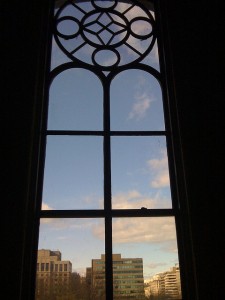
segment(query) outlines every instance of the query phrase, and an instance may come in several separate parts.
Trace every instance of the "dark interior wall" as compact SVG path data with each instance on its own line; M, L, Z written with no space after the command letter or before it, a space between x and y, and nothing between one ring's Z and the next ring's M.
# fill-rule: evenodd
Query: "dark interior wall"
M200 300L213 299L217 300L222 299L223 291L223 282L221 277L215 276L224 260L223 248L222 243L224 234L220 191L225 187L218 189L218 183L220 179L219 162L221 157L217 145L218 141L215 132L219 126L216 111L218 97L217 92L216 73L214 68L210 69L207 57L210 53L209 47L205 46L210 44L215 24L210 26L210 30L205 30L209 24L209 13L206 6L199 2L193 5L193 1L162 1L164 9L163 13L168 19L170 52L173 65L173 71L179 117L187 190L194 255L196 264L197 285ZM30 174L33 149L36 145L35 130L36 123L35 114L36 102L41 94L37 84L37 79L43 75L40 67L43 62L45 35L43 35L43 12L46 7L46 1L42 0L38 1L34 0L6 1L1 1L2 27L4 46L4 53L1 58L3 63L3 83L1 92L4 96L1 107L3 114L3 134L2 138L3 160L5 167L3 171L3 191L1 217L3 236L3 240L1 244L4 274L2 284L8 300L30 300L29 292L21 293L21 276L25 274L25 290L28 290L30 282L30 266L31 260L29 256L29 234L32 238L32 224L33 210L29 203L30 193L29 186L31 182ZM215 87L212 99L211 87ZM213 47L217 46L216 40Z
M219 119L219 99L223 94L219 94L218 69L219 64L224 66L224 61L219 60L219 51L222 35L220 29L222 25L219 15L219 5L216 1L212 3L205 1L167 1L164 12L167 16L170 51L172 62L180 131L186 181L187 194L193 243L193 249L196 271L196 277L199 299L222 299L224 295L224 285L221 273L224 263L224 214L222 208L222 192L223 188L221 163L224 159L222 154L219 133L224 132L224 121Z
M39 77L42 78L44 73L42 69L43 59L45 53L43 46L45 43L44 11L48 11L47 1L26 0L4 1L0 2L1 10L1 19L2 23L1 30L1 41L4 45L1 61L3 63L1 93L3 96L1 103L3 125L2 130L2 147L3 152L2 157L2 161L4 165L3 174L3 187L1 223L2 234L3 238L1 244L4 274L2 280L3 294L7 295L5 299L11 300L22 299L20 300L31 299L28 288L31 283L31 277L30 273L31 259L29 255L29 251L32 240L32 231L34 223L34 208L29 200L33 200L31 190L34 186L34 182L31 176L35 163L31 164L33 157L33 149L38 146L36 138L37 133L36 110L36 101L40 101L42 92L39 88ZM23 282L22 275L25 275Z
M224 86L220 88L219 68L224 71L224 58L221 58L220 53L224 57L224 40L220 38L224 35L224 26L223 17L220 13L220 1L194 1L166 1L165 13L168 20L170 47L174 78L181 136L189 210L193 243L193 249L196 267L196 276L199 299L222 299L224 295L224 276L222 272L224 265L224 213L222 208L224 188L221 164L224 159L221 138L224 134L224 117L219 112L220 103L224 95Z

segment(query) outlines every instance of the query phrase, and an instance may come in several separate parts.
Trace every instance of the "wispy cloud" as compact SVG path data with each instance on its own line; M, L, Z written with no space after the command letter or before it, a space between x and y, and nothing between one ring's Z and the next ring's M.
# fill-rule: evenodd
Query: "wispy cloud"
M146 162L150 170L154 175L154 179L150 182L151 187L156 188L166 187L169 186L170 182L169 179L168 164L168 160L167 156L166 151L162 151L161 154L161 158L157 159L152 159Z
M166 266L167 264L168 263L158 262L160 263L151 262L149 263L148 263L146 267L148 267L152 269L154 269L162 266Z
M133 104L131 112L129 114L128 119L133 119L140 120L144 118L148 109L150 108L150 104L153 100L148 96L146 92L141 93L143 94L139 94L135 95L135 103Z
M97 222L92 219L74 219L54 218L49 218L51 219L46 218L42 218L41 221L41 225L46 226L47 229L48 227L48 230L55 231L61 231L68 230L77 231L86 229L90 229L92 228L94 223L96 223Z
M173 253L177 253L177 245L175 241L171 242L169 242L163 245L162 244L161 250L164 250L162 251Z
M100 57L99 65L100 64L102 66L113 66L117 61L117 59L115 55L112 51L110 52L108 51L107 55L109 56L106 58L103 57L105 56Z
M142 76L139 76L136 84L134 87L135 94L134 95L134 102L128 115L128 120L134 120L138 121L143 119L146 115L151 106L151 102L155 101L155 98L151 91L144 75L140 75Z

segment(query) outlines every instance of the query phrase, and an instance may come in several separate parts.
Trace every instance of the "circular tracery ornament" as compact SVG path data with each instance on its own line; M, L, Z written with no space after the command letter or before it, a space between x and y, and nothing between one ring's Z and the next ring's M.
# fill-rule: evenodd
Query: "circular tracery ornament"
M124 16L119 14L115 11L110 13L106 12L99 13L95 11L90 14L86 15L81 21L81 25L82 29L81 34L84 40L91 45L97 48L101 45L107 46L112 45L116 47L126 41L129 35L127 28L129 27L129 23ZM97 42L93 42L90 36L97 37ZM118 42L115 41L115 37L120 34L120 38ZM95 22L91 21L94 16ZM122 34L125 33L125 36Z
M116 0L106 1L95 0L87 1L75 1L67 0L57 12L55 18L55 40L59 47L71 60L86 64L95 66L103 70L110 71L116 66L122 66L131 64L135 62L139 62L146 57L152 49L155 41L154 26L154 19L149 10L137 1L120 1Z

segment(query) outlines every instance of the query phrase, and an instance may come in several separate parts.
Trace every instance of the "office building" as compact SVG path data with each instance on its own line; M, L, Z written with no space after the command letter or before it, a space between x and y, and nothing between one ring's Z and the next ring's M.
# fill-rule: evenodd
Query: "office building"
M61 261L61 255L60 251L54 251L42 249L43 250L38 250L37 268L36 283L36 300L54 299L61 300L70 300L72 295L71 294L71 285L72 265L70 261Z
M143 267L143 262L142 258L122 258L120 254L113 254L113 289L114 299L136 299L140 300L144 299L144 290ZM104 299L105 287L105 256L106 255L102 254L100 259L92 259L92 265L91 270L87 267L87 277L90 278L91 276L91 288L94 298L99 299Z

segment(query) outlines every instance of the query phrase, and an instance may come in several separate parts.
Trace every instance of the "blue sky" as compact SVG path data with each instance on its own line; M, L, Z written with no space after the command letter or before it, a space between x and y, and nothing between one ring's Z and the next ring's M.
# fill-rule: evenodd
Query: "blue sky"
M47 141L45 169L43 192L43 209L103 209L103 137L59 136L48 136ZM112 184L112 207L121 209L128 208L171 208L171 199L168 169L168 162L165 137L139 137L111 137ZM103 130L103 91L101 83L98 77L89 71L80 69L72 69L63 72L55 78L51 86L49 96L49 108L48 129L55 130L59 129L70 130ZM126 218L113 220L113 253L121 253L122 257L142 257L144 262L144 277L148 278L156 273L167 270L178 261L174 218ZM152 75L140 70L129 70L121 73L113 79L110 92L111 124L111 130L164 130L164 122L161 90L157 81ZM104 219L45 219L41 220L39 243L39 249L61 250L62 259L72 261L74 271L85 274L85 268L91 266L91 259L100 257L104 252ZM52 69L69 60L57 46L53 38L52 57ZM145 63L159 70L157 47L156 45L150 54L144 59ZM132 27L136 34L147 34L150 29L148 22L136 22ZM135 58L135 53L129 48L121 48L121 65ZM144 42L131 37L129 43L144 53L149 44L149 40ZM130 22L133 17L138 15L147 16L141 9L134 9L127 12L127 18ZM91 49L83 48L80 52L78 58L88 62ZM60 31L68 30L72 33L78 29L75 21L74 28L71 23L60 25ZM79 37L74 40L61 41L68 48L72 49L80 42ZM110 63L111 59L103 54L100 60L103 64ZM64 14L74 14L75 10L69 6ZM90 8L90 4L83 2L81 6L86 11ZM129 6L123 3L117 8L122 11ZM109 5L110 1L104 1L105 5Z

